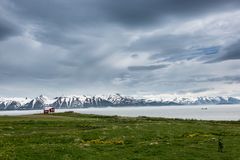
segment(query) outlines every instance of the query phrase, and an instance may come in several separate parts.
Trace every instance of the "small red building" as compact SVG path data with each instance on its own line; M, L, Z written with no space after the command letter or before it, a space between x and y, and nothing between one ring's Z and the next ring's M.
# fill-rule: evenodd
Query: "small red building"
M53 107L45 107L44 110L44 114L54 113L55 112L55 108Z

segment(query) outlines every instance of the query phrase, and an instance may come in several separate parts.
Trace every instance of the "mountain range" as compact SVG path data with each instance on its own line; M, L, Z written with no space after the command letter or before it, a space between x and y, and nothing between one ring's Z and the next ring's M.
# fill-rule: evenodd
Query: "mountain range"
M123 96L119 94L112 94L114 95L102 96L84 96L86 95L78 96L66 96L56 97L51 99L45 96L41 95L33 99L27 98L0 98L0 110L23 110L42 109L47 106L51 106L57 109L64 108L64 109L69 108L78 108L99 107L106 107L110 106L113 107L136 106L152 106L175 105L200 105L223 104L240 104L240 99L233 97L223 97L219 96L215 97L197 97L195 98L177 97L169 99L170 98L136 98L127 96Z

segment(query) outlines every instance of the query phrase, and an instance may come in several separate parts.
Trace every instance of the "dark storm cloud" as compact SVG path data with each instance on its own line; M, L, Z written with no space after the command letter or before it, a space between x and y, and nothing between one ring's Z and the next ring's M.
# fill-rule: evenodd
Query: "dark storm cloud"
M104 0L101 1L102 5L106 10L111 19L117 22L130 26L148 25L153 23L158 20L164 23L165 22L178 17L191 17L195 15L203 14L207 14L208 12L212 12L232 8L237 8L240 3L238 0L232 0L228 1L224 0L205 0L201 1L197 0L147 0L149 1L143 0L126 0L118 1Z
M12 36L16 35L20 33L20 29L16 26L13 24L4 19L0 18L0 41L5 39L11 36Z
M57 24L59 25L58 27L68 26L74 27L75 24L81 24L83 28L87 25L99 25L100 21L103 23L109 22L118 23L128 26L141 26L150 25L154 23L163 22L172 18L187 17L193 17L194 15L205 14L209 12L220 11L226 9L232 9L237 8L240 3L238 0L205 0L203 1L195 0L130 0L132 1L126 0L117 1L107 0L77 0L65 1L61 0L57 1L42 0L37 2L30 0L24 0L20 1L16 0L11 0L16 7L15 10L24 17L30 18L35 21L44 21L50 24L47 25Z
M17 17L27 22L30 22L40 26L41 30L33 33L38 40L43 42L66 47L83 43L82 36L102 36L101 34L111 30L110 28L117 25L135 27L145 29L145 28L167 23L172 19L180 21L185 18L196 18L195 16L206 14L217 11L219 12L225 9L232 9L237 8L240 1L236 0L204 0L206 1L191 0L130 0L115 1L109 0L90 0L86 1L80 0L65 1L61 0L57 1L42 0L40 1L24 0L20 1L16 0L10 0L14 7L7 8L11 11L15 13ZM172 49L168 52L181 52L183 46L176 46L176 42L182 43L183 40L191 38L182 36L177 37L171 36L164 36L161 40L156 38L137 42L130 47L130 49L137 50L147 50L151 48L150 50L159 50L160 47L164 48L164 46ZM75 36L67 35L65 34L70 32L76 32ZM174 41L171 43L168 41ZM160 46L159 43L163 43Z
M60 25L57 27L63 28L67 26L67 27L74 28L74 24L82 24L84 28L84 23L91 21L94 23L93 20L98 22L98 19L93 17L97 16L101 16L99 11L97 10L96 9L97 5L94 5L98 3L98 2L94 0L86 1L77 1L79 0L65 1L61 0L57 1L53 0L49 1L49 0L36 1L28 0L24 0L20 2L16 0L11 0L12 3L15 7L10 8L15 12L18 13L20 17L25 18L27 18L42 25L44 25L40 23L42 22L46 25Z
M130 66L129 65L128 70L133 71L148 71L160 69L168 67L168 65L162 65L164 64L160 65L155 65L141 66Z
M24 0L20 1L16 0L11 1L18 7L18 12L28 17L47 20L52 23L56 22L63 25L68 25L74 23L81 23L83 24L91 21L92 24L99 21L104 20L118 22L128 25L136 25L154 22L159 19L164 21L166 16L166 18L177 16L175 17L184 16L190 17L196 14L206 14L207 12L218 11L224 9L228 9L237 8L240 3L238 0L205 0L203 1L195 0L130 0L132 1L126 0L117 1L107 0L77 0L65 1L61 0L57 1L52 1L44 0L40 1Z
M17 17L27 23L32 23L39 26L42 29L33 33L38 40L48 43L52 43L56 45L63 46L82 43L81 38L82 35L88 36L90 35L99 36L100 33L108 31L110 26L118 25L134 27L145 29L148 26L152 27L161 24L167 23L172 19L180 21L185 18L196 18L196 16L208 14L212 12L219 12L223 10L238 8L240 1L236 0L205 0L203 1L195 0L130 0L113 1L111 0L75 0L67 1L61 0L57 1L53 0L49 1L49 0L34 1L30 0L11 0L11 5L6 9L16 14ZM69 32L78 32L74 37L65 34ZM155 43L148 47L156 48L159 44ZM133 48L140 49L139 46L133 46ZM172 44L165 44L170 46Z

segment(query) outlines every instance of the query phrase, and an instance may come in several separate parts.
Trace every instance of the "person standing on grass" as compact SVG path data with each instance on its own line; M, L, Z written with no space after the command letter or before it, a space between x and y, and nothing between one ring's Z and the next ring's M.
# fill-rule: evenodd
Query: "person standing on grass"
M218 152L223 152L223 146L224 148L223 143L221 138L218 138Z

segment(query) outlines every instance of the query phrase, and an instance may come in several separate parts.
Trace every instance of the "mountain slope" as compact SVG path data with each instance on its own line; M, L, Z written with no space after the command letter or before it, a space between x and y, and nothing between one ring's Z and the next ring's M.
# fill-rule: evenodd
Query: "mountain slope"
M170 99L158 98L153 99L143 98L138 98L123 96L119 94L113 94L115 95L101 96L86 96L84 95L80 96L58 97L51 99L42 95L33 99L23 98L0 98L0 110L21 110L38 109L42 109L46 106L52 106L58 109L63 108L77 108L98 107L105 107L110 106L114 107L119 106L150 106L173 105L199 105L222 104L240 104L240 99L232 97L198 97L194 98L178 97Z

